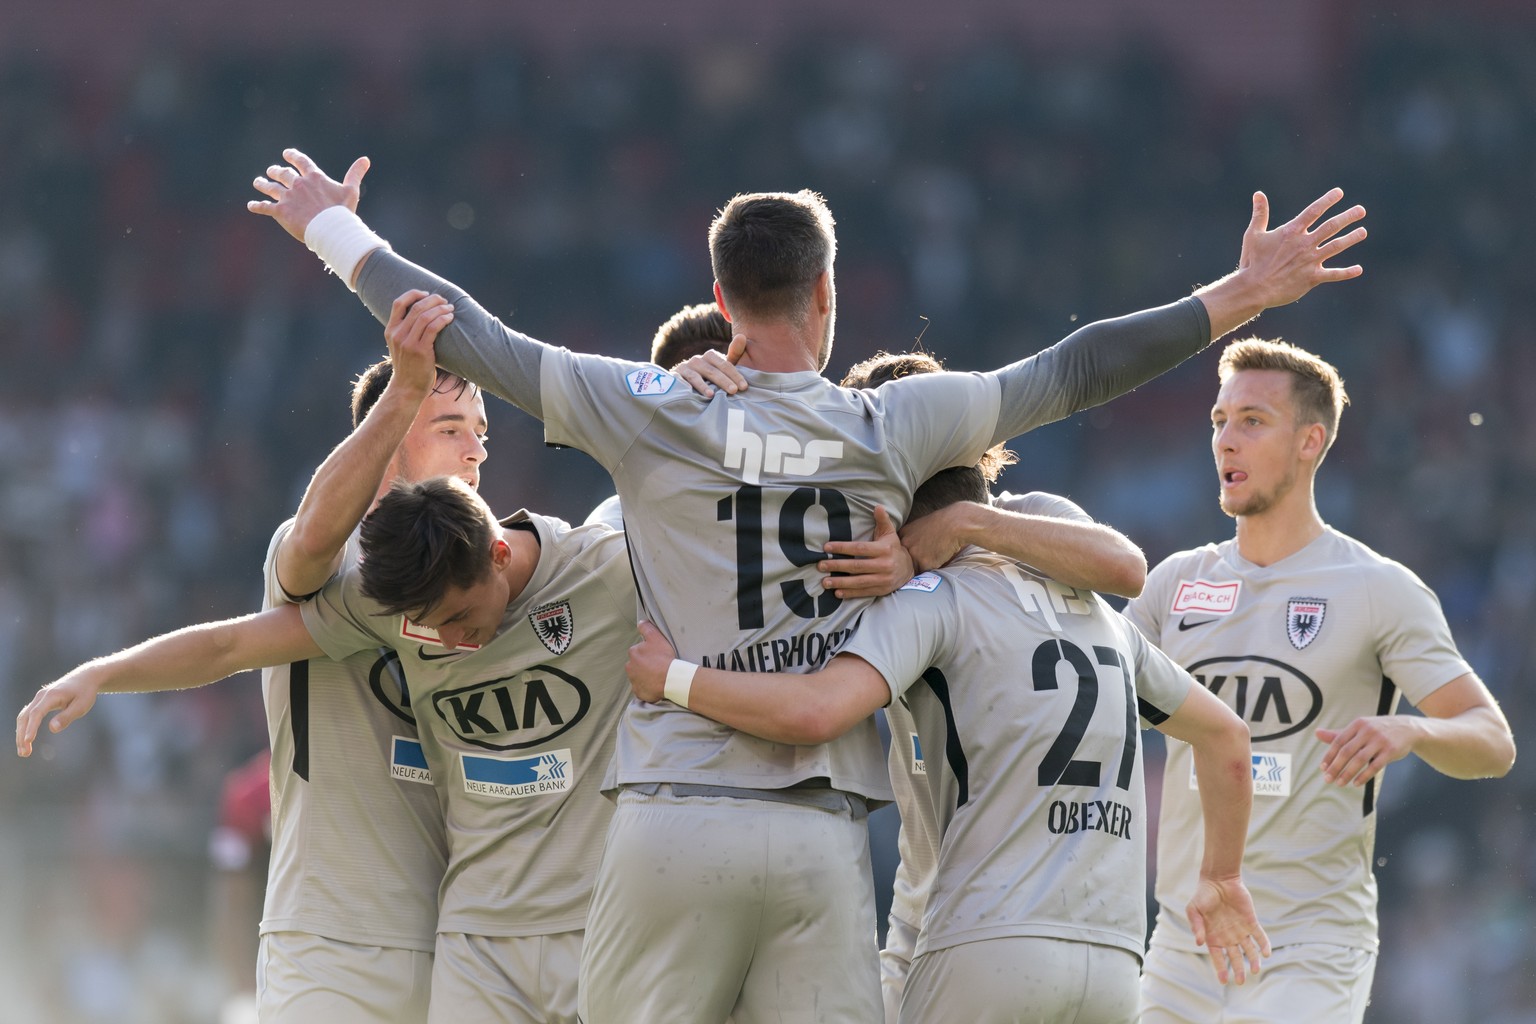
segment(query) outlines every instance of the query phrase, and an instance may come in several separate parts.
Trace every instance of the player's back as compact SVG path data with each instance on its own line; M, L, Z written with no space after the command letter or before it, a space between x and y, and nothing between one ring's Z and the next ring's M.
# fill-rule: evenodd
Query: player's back
M1138 699L1136 671L1149 663L1146 643L1095 595L1045 579L1006 558L973 550L930 578L932 591L906 590L890 598L909 608L887 618L878 607L867 613L854 651L861 654L885 632L922 630L925 619L937 615L934 663L902 697L916 727L929 799L912 804L918 814L930 809L943 840L916 952L1003 936L1042 936L1122 947L1140 956L1144 942L1145 806L1137 707L1154 715L1175 709L1187 691L1188 680L1167 664L1144 677Z
M711 666L752 671L811 671L826 663L846 639L866 602L844 602L821 588L817 564L826 541L870 537L875 506L883 505L900 520L917 485L937 468L974 461L990 442L997 418L997 383L977 374L932 375L869 392L841 390L815 372L780 374L745 371L751 385L744 394L704 400L674 384L656 385L655 370L561 351L544 358L544 410L549 441L586 449L610 470L620 491L643 609L672 640L680 658ZM843 790L888 800L890 790L872 721L832 744L800 747L757 740L667 704L627 708L619 741L618 782L684 782L746 788L778 788L821 777ZM606 411L600 418L586 412L600 403Z

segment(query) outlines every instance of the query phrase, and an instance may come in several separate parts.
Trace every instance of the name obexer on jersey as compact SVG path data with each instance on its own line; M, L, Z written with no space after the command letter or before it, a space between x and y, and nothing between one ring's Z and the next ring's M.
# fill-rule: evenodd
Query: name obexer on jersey
M788 637L764 640L712 656L706 655L701 658L701 667L737 671L774 672L799 667L818 668L833 656L851 636L853 631L852 627L827 633L809 632Z
M740 470L745 484L760 485L762 472L791 476L808 477L816 473L823 459L835 460L843 457L843 442L823 439L812 439L803 443L789 434L773 433L761 435L745 428L745 411L734 409L727 412L727 432L722 463L726 469Z

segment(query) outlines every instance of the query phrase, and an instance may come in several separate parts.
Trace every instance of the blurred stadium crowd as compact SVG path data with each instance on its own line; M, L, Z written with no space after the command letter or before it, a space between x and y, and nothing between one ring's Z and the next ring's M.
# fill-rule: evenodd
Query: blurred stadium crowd
M766 52L604 52L548 63L507 41L384 67L320 49L274 61L235 53L161 54L120 89L101 89L14 54L0 63L0 308L0 688L9 708L76 663L178 625L255 610L266 542L326 450L344 435L349 379L383 350L381 331L318 263L244 208L251 178L296 144L338 176L356 154L373 157L364 210L381 233L530 333L577 348L636 356L669 312L710 296L704 230L713 211L738 190L815 187L838 216L840 327L831 374L878 349L922 343L960 369L1001 365L1099 317L1175 298L1231 268L1254 188L1267 190L1279 220L1336 183L1370 211L1362 281L1324 290L1258 324L1336 361L1354 397L1318 489L1325 519L1415 569L1439 594L1461 646L1531 747L1536 595L1536 307L1527 241L1536 234L1536 35L1443 22L1365 32L1326 84L1307 96L1257 101L1199 90L1153 48L1064 57L1001 43L925 62L850 39ZM103 699L92 716L0 776L0 1021L202 1023L228 984L214 957L209 842L223 777L266 743L255 676L192 693ZM1529 757L1498 783L1454 783L1409 760L1388 772L1378 844L1383 950L1370 1021L1536 1022L1536 839L1526 802L1536 796ZM1172 550L1226 537L1206 442L1216 359L1210 352L1136 394L1023 439L1006 487L1063 492L1143 545L1153 564ZM504 513L524 505L579 521L609 487L583 455L545 452L533 421L494 402L484 494Z

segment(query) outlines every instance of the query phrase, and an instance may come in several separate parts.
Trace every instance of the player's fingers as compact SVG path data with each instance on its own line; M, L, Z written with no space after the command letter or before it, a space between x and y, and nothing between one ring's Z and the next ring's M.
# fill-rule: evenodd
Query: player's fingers
M428 293L421 290L413 289L401 294L392 302L389 321L386 328L398 325L404 321L414 304Z
M1295 224L1306 230L1310 230L1326 211L1342 199L1344 194L1342 188L1334 187L1312 202L1295 217L1291 223Z
M1246 976L1243 952L1240 946L1226 948L1227 957L1231 974L1234 982L1238 985L1245 984Z
M1329 283L1357 278L1363 274L1363 267L1359 264L1343 268L1323 268L1316 278L1317 283Z
M289 147L283 150L283 156L286 161L298 170L301 175L321 173L316 163L306 154L296 148Z
M1368 235L1367 229L1363 226L1357 228L1345 235L1332 239L1317 248L1317 256L1320 261L1324 262L1353 246L1365 240Z
M1252 199L1252 209L1250 222L1245 234L1258 234L1264 232L1267 228L1269 213L1268 197L1260 190L1254 193Z
M842 558L865 558L882 554L886 551L885 545L869 541L828 541L823 546L824 551L827 555ZM833 571L832 567L820 571Z
M361 156L354 161L344 175L343 185L353 188L360 187L361 182L371 166L371 160L366 156Z
M1319 225L1312 233L1314 237L1321 239L1330 239L1346 227L1364 218L1366 212L1363 206L1355 205L1341 213L1333 215Z
M1191 904L1186 910L1187 917L1193 939L1197 946L1204 946L1206 942L1206 929L1204 915ZM1214 958L1215 951L1211 950Z
M876 538L888 536L896 531L886 510L883 506L877 505L874 509L875 534Z
M716 389L697 372L688 366L680 366L673 372L696 392L705 397L713 397Z
M292 183L298 179L298 173L293 168L275 164L268 167L266 171L266 177L285 187L291 187Z
M735 334L731 339L726 352L726 359L733 364L738 364L746 354L748 348L749 340L746 335Z
M280 199L287 188L262 176L257 176L252 182L254 189L273 199Z

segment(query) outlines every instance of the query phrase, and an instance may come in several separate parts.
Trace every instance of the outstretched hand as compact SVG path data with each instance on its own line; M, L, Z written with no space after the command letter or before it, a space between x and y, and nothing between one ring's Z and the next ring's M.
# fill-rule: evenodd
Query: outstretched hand
M1319 284L1351 279L1363 273L1363 266L1329 267L1327 261L1367 238L1364 226L1339 234L1366 216L1364 207L1357 205L1318 223L1325 213L1343 198L1343 190L1335 187L1311 203L1294 218L1272 230L1267 229L1270 212L1268 199L1262 191L1254 193L1251 221L1244 233L1238 267L1239 273L1251 275L1258 284L1264 309L1295 302Z
M1251 895L1240 878L1216 879L1202 876L1193 899L1188 904L1186 911L1195 942L1208 948L1219 983L1226 985L1230 979L1240 985L1245 982L1247 973L1258 974L1262 959L1272 953L1267 935L1257 921Z
M275 164L268 167L265 175L254 178L253 187L269 199L248 201L247 207L251 212L273 218L295 238L304 242L306 229L313 218L328 207L343 205L355 213L359 202L361 183L371 164L366 155L354 161L339 183L327 176L309 156L294 148L283 150L283 156L289 166Z
M820 585L840 599L884 596L893 592L910 581L914 574L914 562L883 506L874 508L875 534L870 541L829 541L823 547L827 557L817 563L817 571L834 574L823 578Z
M642 638L640 642L630 647L626 668L634 694L640 700L647 703L655 703L664 699L667 672L676 655L675 650L669 641L651 622L643 620L636 626Z
M26 757L30 755L38 732L49 715L53 716L47 725L51 733L58 733L88 712L94 704L98 690L77 670L42 688L17 716L16 747L19 756Z

